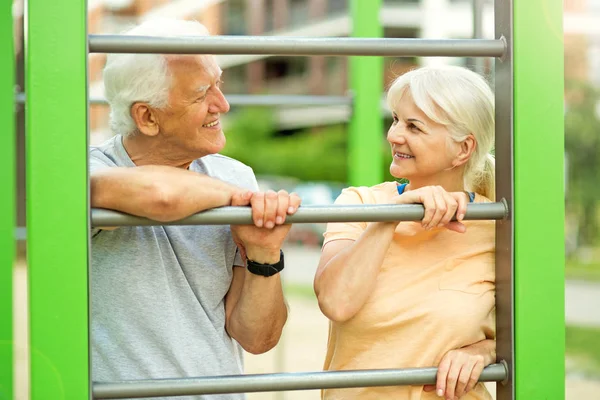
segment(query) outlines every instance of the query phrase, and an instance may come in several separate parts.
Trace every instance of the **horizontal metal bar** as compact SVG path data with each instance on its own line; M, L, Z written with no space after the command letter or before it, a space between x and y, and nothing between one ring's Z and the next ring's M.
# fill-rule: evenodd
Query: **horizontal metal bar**
M254 95L232 94L226 96L228 103L234 106L285 106L289 105L294 106L305 105L309 106L324 105L352 105L353 101L352 97L346 96L322 96L300 95ZM90 104L107 104L105 97L89 97ZM22 104L26 102L26 94L22 92L17 94L15 98L16 102Z
M267 36L218 36L196 37L156 37L121 35L89 35L89 53L152 53L175 54L231 54L292 55L297 56L320 55L351 56L358 55L399 57L404 56L492 57L502 57L505 52L505 42L501 40L477 39L443 39L439 40L403 38L331 38Z
M301 206L295 214L286 218L287 223L355 222L396 221L417 221L422 219L424 215L424 206L416 205L367 205L345 206L330 205L322 206ZM251 207L221 207L198 213L178 221L164 222L156 221L111 210L96 208L91 210L92 226L98 227L105 226L138 226L161 225L252 225ZM477 203L468 205L465 220L480 220L503 219L508 215L508 208L505 202L495 203Z
M92 390L94 399L111 399L168 396L199 395L235 393L264 392L339 388L434 384L436 380L437 368L414 368L410 369L396 369L341 371L298 373L259 374L247 375L205 377L195 378L149 380L114 382L94 382ZM484 369L480 377L480 382L502 382L508 374L505 364L499 363L490 365Z
M346 96L325 96L297 95L230 95L226 94L226 99L230 105L239 106L245 105L252 106L282 106L291 105L295 106L302 105L312 106L321 105L352 105L353 101L352 97Z

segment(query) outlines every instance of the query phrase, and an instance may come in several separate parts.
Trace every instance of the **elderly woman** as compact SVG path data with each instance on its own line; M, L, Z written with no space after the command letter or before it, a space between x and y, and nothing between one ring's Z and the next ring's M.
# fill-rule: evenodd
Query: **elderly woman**
M423 204L426 212L421 222L330 223L327 228L322 254L314 285L321 310L331 320L325 370L339 370L423 367L439 366L436 385L335 389L323 390L323 399L379 399L412 400L444 397L448 399L491 399L483 383L477 383L483 368L495 361L495 221L464 221L467 203L491 202L494 198L494 159L490 154L494 141L494 112L493 93L483 78L467 69L458 67L428 67L412 71L397 78L389 90L387 99L394 119L387 136L393 159L389 170L394 177L407 179L409 184L387 182L371 187L352 187L344 190L335 204Z

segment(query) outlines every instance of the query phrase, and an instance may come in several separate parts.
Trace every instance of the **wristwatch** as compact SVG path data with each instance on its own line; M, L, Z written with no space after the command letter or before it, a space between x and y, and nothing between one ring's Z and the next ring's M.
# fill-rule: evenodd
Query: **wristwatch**
M252 273L258 275L269 277L276 274L280 272L284 269L284 254L282 250L280 250L280 259L277 263L271 264L266 264L258 263L249 259L247 261L247 270Z

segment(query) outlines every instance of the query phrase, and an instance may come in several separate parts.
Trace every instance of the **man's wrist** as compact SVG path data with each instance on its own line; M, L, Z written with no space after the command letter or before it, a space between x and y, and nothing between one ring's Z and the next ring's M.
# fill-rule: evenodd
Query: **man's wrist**
M280 261L280 249L266 249L256 247L258 248L246 248L246 255L248 259L261 264L274 264Z

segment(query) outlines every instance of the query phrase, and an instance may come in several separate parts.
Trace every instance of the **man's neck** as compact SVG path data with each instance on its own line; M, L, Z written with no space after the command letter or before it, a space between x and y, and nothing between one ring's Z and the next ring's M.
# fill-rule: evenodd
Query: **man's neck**
M136 166L149 165L165 165L179 168L188 169L194 159L188 155L180 155L169 146L157 139L139 134L128 135L123 137L123 145L130 158Z

